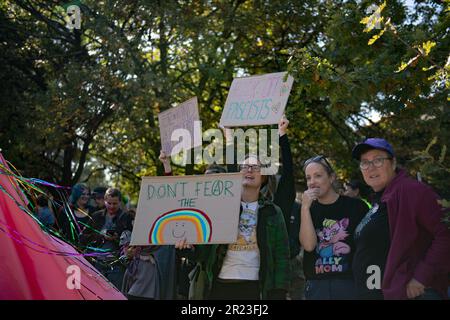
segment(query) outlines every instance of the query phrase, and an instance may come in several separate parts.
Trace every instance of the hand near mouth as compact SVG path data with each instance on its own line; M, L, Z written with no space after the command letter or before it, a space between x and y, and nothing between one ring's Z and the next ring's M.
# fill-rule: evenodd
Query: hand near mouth
M303 194L302 201L302 205L309 207L311 206L312 202L317 200L318 197L320 192L320 188L313 188L306 190Z

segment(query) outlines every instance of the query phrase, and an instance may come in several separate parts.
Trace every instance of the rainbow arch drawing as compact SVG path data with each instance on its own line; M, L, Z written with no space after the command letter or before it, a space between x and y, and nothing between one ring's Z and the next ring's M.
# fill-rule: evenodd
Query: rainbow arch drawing
M193 208L180 208L165 213L159 216L154 222L150 230L149 236L149 240L150 244L163 244L165 243L163 235L165 227L171 222L175 221L188 221L193 223L196 231L197 239L197 243L206 243L211 240L212 232L211 221L209 217L203 212L197 209Z

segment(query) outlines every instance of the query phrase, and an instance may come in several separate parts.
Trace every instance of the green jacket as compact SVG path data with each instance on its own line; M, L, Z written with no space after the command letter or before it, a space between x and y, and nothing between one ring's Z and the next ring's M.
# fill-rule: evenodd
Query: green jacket
M281 209L270 201L259 198L257 230L256 234L258 247L260 251L260 267L259 274L261 294L261 299L270 299L283 298L289 287L290 266L289 261L290 254L287 230ZM195 249L195 260L201 263L205 276L205 284L204 297L208 297L212 288L213 281L218 275L221 269L226 253L228 246L227 244L214 245L198 245Z

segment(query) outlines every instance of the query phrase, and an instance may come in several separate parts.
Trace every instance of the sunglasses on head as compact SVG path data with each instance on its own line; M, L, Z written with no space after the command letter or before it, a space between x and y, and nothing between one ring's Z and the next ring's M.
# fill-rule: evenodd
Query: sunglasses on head
M312 163L319 163L326 166L330 171L330 172L334 172L333 171L331 164L328 161L326 157L322 155L318 155L308 159L304 162L303 169L305 170L308 165Z

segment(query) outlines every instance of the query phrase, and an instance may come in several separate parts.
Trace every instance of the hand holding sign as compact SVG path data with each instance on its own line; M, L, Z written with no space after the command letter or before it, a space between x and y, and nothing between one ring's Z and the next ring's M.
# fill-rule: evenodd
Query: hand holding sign
M162 149L160 152L159 160L163 163L165 173L169 173L173 171L172 170L170 164L170 159Z
M236 240L237 236L239 212L242 183L242 173L228 173L226 174L213 174L198 176L144 177L142 181L137 210L131 241L131 245L156 245L175 244L183 240L190 244L221 243L231 243Z
M175 248L181 250L188 249L192 249L194 246L190 244L188 244L186 238L182 239L184 240L180 240L175 243Z
M288 125L289 124L289 120L287 119L285 115L283 115L279 122L278 127L279 135L280 137L286 134Z

